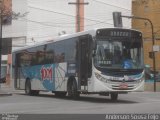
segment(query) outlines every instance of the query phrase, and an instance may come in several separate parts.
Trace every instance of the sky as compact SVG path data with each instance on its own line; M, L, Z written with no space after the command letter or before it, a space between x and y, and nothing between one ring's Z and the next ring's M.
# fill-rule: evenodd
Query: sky
M64 31L67 33L65 34L70 34L75 33L75 21L76 9L75 5L71 5L67 4L70 2L74 2L77 0L28 0L28 6L27 4L29 14L27 16L27 20L28 24L27 31L28 40L33 41L42 41L48 39L48 40L53 39ZM89 4L85 6L85 13L84 18L85 30L88 30L96 28L107 27L113 27L113 19L112 12L113 12L117 11L122 12L123 15L131 15L131 0L84 0L84 2L89 2ZM123 24L125 28L129 28L131 27L131 23L129 19L123 19Z

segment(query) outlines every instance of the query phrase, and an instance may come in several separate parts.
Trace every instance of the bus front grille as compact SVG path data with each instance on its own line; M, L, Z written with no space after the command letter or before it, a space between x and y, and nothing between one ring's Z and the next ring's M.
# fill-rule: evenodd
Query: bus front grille
M137 84L129 82L126 82L122 83L124 82L120 82L118 83L113 83L111 84L111 88L114 90L131 90L135 88L136 88Z

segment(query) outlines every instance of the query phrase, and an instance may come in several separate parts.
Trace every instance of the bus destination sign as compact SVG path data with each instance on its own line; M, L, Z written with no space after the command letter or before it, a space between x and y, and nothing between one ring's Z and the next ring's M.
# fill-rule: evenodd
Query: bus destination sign
M123 29L101 29L97 31L97 37L117 37L115 38L120 37L124 37L122 38L126 37L127 38L128 37L141 38L142 36L140 32L131 30Z
M110 36L115 37L129 37L129 33L130 35L129 31L110 31Z

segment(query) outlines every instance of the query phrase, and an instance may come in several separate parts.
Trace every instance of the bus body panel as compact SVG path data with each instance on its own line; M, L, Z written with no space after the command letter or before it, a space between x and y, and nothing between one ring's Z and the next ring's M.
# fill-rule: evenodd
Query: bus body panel
M105 83L95 78L94 81L95 79L94 86L94 87L92 91L97 92L129 92L133 91L138 92L143 92L144 90L144 78L141 79L143 80L139 83L134 85L134 86L131 90L128 86L132 86L134 84L130 83L125 82L125 83L121 82L114 84L116 83L112 84L110 83L111 84ZM119 87L124 84L125 85L127 84L127 87L123 86L125 87ZM117 89L115 89L112 87L113 85L116 86Z
M100 92L98 93L103 92L129 92L133 91L138 92L143 92L144 90L144 71L141 73L137 75L134 75L128 76L128 78L141 79L141 81L137 83L127 82L126 82L128 87L130 86L134 86L129 89L125 88L120 88L121 85L123 85L123 81L115 82L117 83L112 82L112 83L110 82L109 84L109 80L112 80L108 78L111 77L112 76L104 76L109 79L108 80L108 82L105 82L100 80L96 78L95 73L99 72L97 73L101 74L100 71L99 71L94 67L93 66L92 72L92 76L88 81L88 92L93 92L97 93ZM117 89L113 89L114 87L111 86L115 86L117 87L116 88ZM120 79L124 79L124 77L120 77L122 78L118 78Z
M25 89L25 84L27 79L29 79L31 82L31 89L34 90L39 90L56 91L65 91L68 89L66 88L68 77L66 77L67 69L67 63L60 63L58 64L54 64L40 65L29 67L22 67L20 72L21 78L18 80L16 81L18 82L17 85L18 85L17 88L21 89Z
M66 91L67 89L67 83L68 77L66 77L67 71L67 63L60 63L56 66L55 71L55 75L54 73L55 77L54 75L55 79L55 91Z

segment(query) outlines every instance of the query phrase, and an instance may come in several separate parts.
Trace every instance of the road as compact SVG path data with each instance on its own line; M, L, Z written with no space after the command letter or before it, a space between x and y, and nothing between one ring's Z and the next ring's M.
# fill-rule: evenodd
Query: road
M43 93L38 96L28 96L22 93L14 93L12 96L0 97L0 113L28 113L26 114L35 113L56 114L58 113L63 114L93 114L124 113L160 113L160 93L146 92L142 92L144 93L132 93L120 95L118 101L114 102L109 99L111 98L107 96L91 95L84 95L78 100L71 100L67 97L62 98L58 98L51 94L46 94Z

